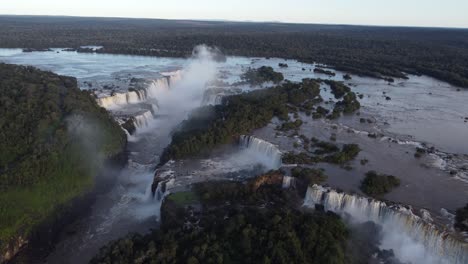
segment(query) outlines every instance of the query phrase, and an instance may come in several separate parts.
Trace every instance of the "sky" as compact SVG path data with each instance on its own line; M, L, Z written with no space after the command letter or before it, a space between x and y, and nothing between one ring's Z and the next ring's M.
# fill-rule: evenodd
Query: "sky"
M75 0L71 1L63 0L0 0L0 14L33 15L55 15L78 16L115 17L178 19L251 21L269 21L303 23L371 25L418 26L457 27L468 28L468 0L281 0L161 0Z

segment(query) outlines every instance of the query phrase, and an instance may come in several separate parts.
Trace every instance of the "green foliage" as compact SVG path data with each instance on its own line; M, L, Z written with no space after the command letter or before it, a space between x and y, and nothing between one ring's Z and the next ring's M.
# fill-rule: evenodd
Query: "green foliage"
M337 215L318 211L311 213L291 209L290 201L282 188L267 185L255 190L249 187L254 183L244 184L232 182L209 182L195 185L195 189L199 197L203 197L201 203L202 211L195 211L190 208L180 208L171 203L163 206L163 230L154 231L146 236L135 235L113 242L101 250L90 263L258 263L347 263L345 253L349 231ZM262 208L266 200L274 204ZM281 201L288 204L281 205L276 202Z
M467 232L468 230L468 202L467 205L463 208L458 209L456 212L455 223L455 227L459 229L464 232Z
M259 90L243 94L231 96L225 98L222 105L213 106L196 111L188 120L183 122L179 130L173 135L171 144L165 149L161 158L161 163L164 163L171 159L177 159L186 158L190 156L199 155L217 146L231 142L239 135L248 133L254 129L266 126L275 115L281 118L287 117L288 110L288 106L294 106L299 107L307 101L315 98L320 95L319 84L313 80L305 79L300 83L286 82L279 86L267 89ZM197 114L201 111L210 112L210 115L203 115Z
M331 163L339 164L343 164L352 160L355 159L361 150L357 144L345 144L340 152L324 157L324 160Z
M302 180L308 185L320 184L327 180L328 177L325 175L323 170L317 169L298 167L294 167L291 171L292 176L294 177Z
M319 119L324 117L328 114L329 114L330 111L327 109L321 106L318 106L316 110L313 114L313 118L315 119Z
M97 106L94 100L87 92L81 91L77 88L76 79L38 70L34 68L0 64L0 150L0 212L0 250L4 249L6 242L13 237L20 235L27 236L33 228L47 217L59 206L82 194L93 186L93 177L99 169L102 160L114 156L122 151L126 142L126 136L105 110Z
M304 152L298 153L289 152L282 155L282 162L285 164L313 164L319 162L320 162L320 158L315 156L308 155L308 154Z
M282 124L279 128L279 130L283 131L296 130L300 128L302 126L303 122L301 119L297 119L297 120L289 122L286 122Z
M188 192L179 192L172 194L169 195L166 199L167 199L175 203L180 206L193 203L199 200L198 195L191 191L186 191Z
M333 143L330 142L320 141L315 138L313 138L312 137L313 147L317 148L314 152L314 154L319 155L320 155L337 152L340 150L338 146Z
M351 92L351 90L348 86L341 82L332 81L326 80L325 83L331 86L330 87L332 94L334 94L335 98L337 99L341 98L346 94L350 92Z
M89 263L235 263L336 263L345 263L345 244L348 232L344 224L340 221L339 217L330 213L304 213L299 211L283 210L264 210L247 208L242 211L219 210L227 215L217 213L203 214L200 221L201 230L176 228L160 231L154 231L146 236L134 235L114 242L101 250L99 254Z
M360 104L356 97L356 94L353 92L348 92L345 96L344 94L343 100L337 103L335 107L335 108L338 107L343 113L348 114L352 113L360 109Z
M345 144L341 150L335 145L331 143L323 142L319 141L315 139L311 139L317 149L314 151L314 155L308 154L304 152L298 153L289 152L284 154L282 158L283 163L288 164L313 164L321 162L325 162L342 165L356 158L361 150L357 144Z
M334 94L335 98L338 99L343 98L342 100L337 102L331 114L326 117L329 119L336 119L340 117L342 113L346 114L350 114L360 109L361 106L359 102L355 93L351 91L350 87L349 87L342 82L340 82L329 80L323 80L319 79L318 81L324 82L330 86L332 94ZM329 113L322 110L322 112L318 112L318 111L314 114L314 118L319 118L325 114Z
M374 171L368 171L364 179L361 183L361 190L366 194L370 196L380 196L385 194L389 192L400 185L400 181L397 177L390 175L384 175L378 174Z
M261 68L255 69L249 68L241 77L242 79L250 84L255 85L259 85L266 82L272 82L276 84L280 83L284 78L283 74L279 72L275 72L272 67L262 66Z

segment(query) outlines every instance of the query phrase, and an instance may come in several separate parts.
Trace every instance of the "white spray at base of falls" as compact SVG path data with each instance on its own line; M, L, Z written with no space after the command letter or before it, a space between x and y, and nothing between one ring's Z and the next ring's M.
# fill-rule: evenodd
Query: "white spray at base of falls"
M261 139L252 136L248 136L242 135L239 140L240 141L240 145L244 147L251 152L257 155L259 159L263 165L270 169L279 169L282 165L282 154L278 147L271 143Z
M209 48L203 45L195 47L193 55L188 61L188 64L184 68L182 78L173 77L170 82L171 84L171 88L168 92L159 94L157 99L160 103L160 107L163 111L171 114L172 115L182 115L184 119L190 111L202 105L203 97L207 88L209 83L216 79L218 63L214 59L214 55L211 53ZM178 80L173 84L172 80Z
M316 204L323 205L325 210L334 212L344 216L349 216L351 221L362 222L372 221L382 226L383 230L383 234L381 248L393 250L397 258L404 262L409 262L415 264L434 264L438 263L451 264L461 264L468 263L468 244L462 242L455 239L446 232L439 230L435 225L416 215L409 209L401 205L388 205L383 202L372 199L344 193L340 193L334 190L316 185L308 188L304 202L304 206L314 208Z

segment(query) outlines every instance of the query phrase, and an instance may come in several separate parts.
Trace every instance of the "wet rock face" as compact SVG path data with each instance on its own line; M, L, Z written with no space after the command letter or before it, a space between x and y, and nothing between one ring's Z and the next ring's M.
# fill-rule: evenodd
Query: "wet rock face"
M135 124L133 120L134 119L129 118L129 119L125 121L122 125L123 128L128 131L129 134L132 135L135 133L136 129Z

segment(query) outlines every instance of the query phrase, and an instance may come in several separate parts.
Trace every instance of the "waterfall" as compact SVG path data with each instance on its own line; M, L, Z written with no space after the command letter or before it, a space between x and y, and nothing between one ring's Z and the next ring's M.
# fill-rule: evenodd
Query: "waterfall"
M156 199L158 201L162 200L163 197L166 190L166 186L165 182L159 182L154 195L153 199Z
M110 95L101 97L96 99L97 103L102 107L109 109L118 108L130 104L134 104L146 101L150 98L155 100L161 93L165 93L169 90L170 86L181 80L182 76L182 71L178 70L173 72L167 72L161 73L162 77L151 80L150 84L146 88L132 89L128 91L124 92L115 92Z
M183 70L174 70L176 71L168 72L162 72L161 75L165 76L168 80L169 86L171 86L182 79L183 72L181 71Z
M363 222L372 221L382 226L383 230L382 249L393 249L396 255L402 262L421 263L447 263L457 264L468 263L468 244L454 238L449 233L438 228L431 222L427 211L422 212L424 217L420 217L415 214L412 209L401 205L388 205L383 202L372 199L344 193L340 193L334 190L315 185L313 187L309 187L304 202L304 206L314 208L316 204L324 205L325 210L334 212L345 216L349 216L351 221Z
M296 183L296 178L288 176L283 176L282 188L285 189L292 188L290 187L295 187Z
M218 105L222 104L222 102L224 95L222 94L209 94L205 93L205 94L202 101L202 105Z
M151 195L154 198L151 198L157 201L160 202L171 192L169 190L174 187L175 181L175 175L173 170L159 169L155 171L155 175L153 179L153 184L156 184L156 188L154 190Z
M269 168L274 169L279 169L282 165L282 154L276 145L261 139L250 136L241 135L240 138L240 145L247 149L257 157L259 158L261 162Z
M140 129L148 126L149 122L155 118L151 112L152 111L145 111L144 113L137 115L133 117L132 118L136 129Z
M160 95L168 91L170 86L169 84L170 82L168 78L164 77L162 78L156 79L151 82L147 89L147 93L149 98L157 98L159 94Z

